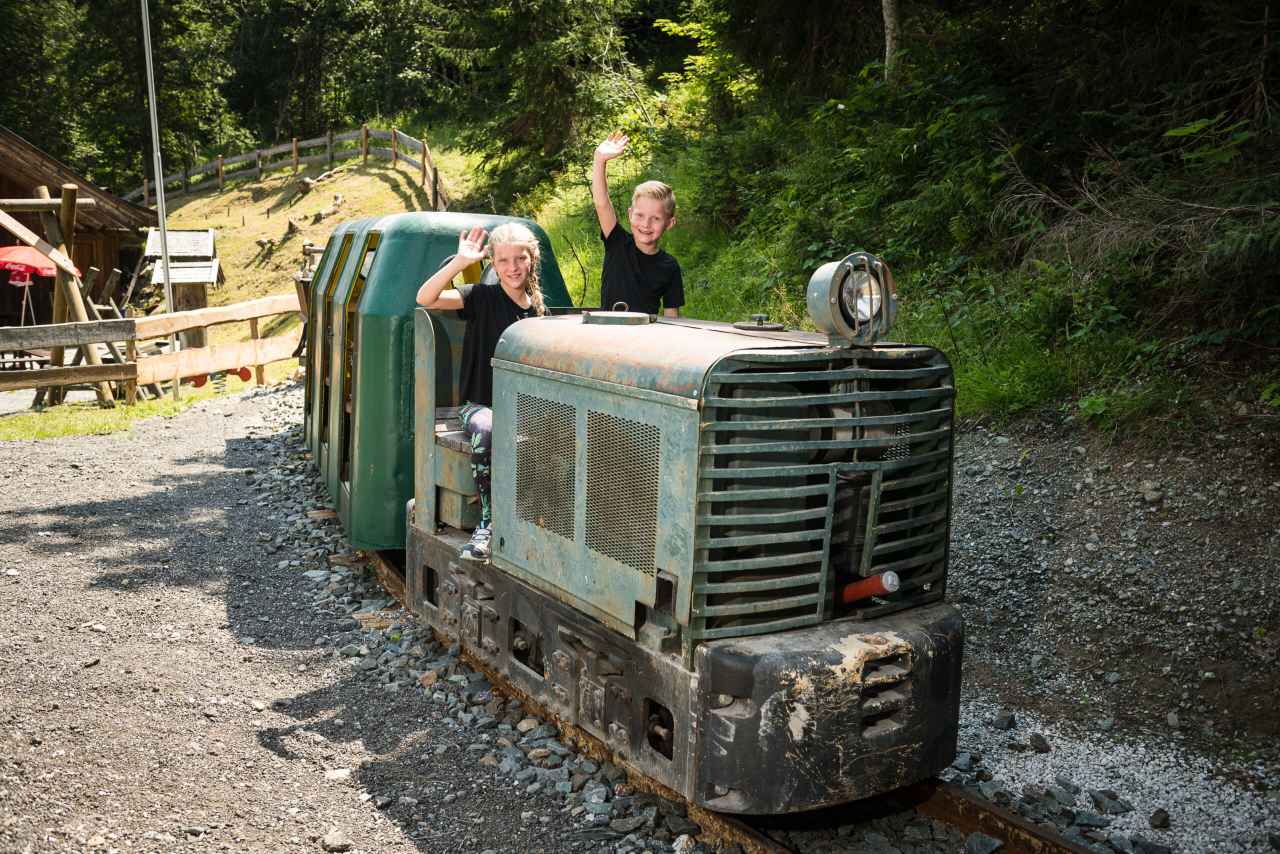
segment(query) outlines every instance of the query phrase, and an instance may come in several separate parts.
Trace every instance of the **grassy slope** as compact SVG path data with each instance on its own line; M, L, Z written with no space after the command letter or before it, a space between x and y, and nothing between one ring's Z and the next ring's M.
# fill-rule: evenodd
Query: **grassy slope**
M404 166L371 159L367 166L353 162L337 167L335 174L304 195L299 192L296 176L291 172L267 173L260 182L243 182L223 189L182 199L170 209L169 221L172 228L191 229L214 228L226 284L209 292L209 305L223 305L273 294L293 292L293 275L301 265L303 244L308 241L323 247L334 227L347 220L430 208L430 192L419 184L419 172ZM466 189L465 167L460 154L433 149L446 190L454 197ZM248 339L247 324L237 323L212 328L212 342ZM267 325L262 334L279 334L297 325L297 318L289 317ZM345 199L336 213L314 224L315 213L331 206L338 193ZM276 245L262 249L255 241L262 238L275 239ZM325 170L313 167L299 173L314 178ZM286 234L290 219L301 227L293 236Z
M350 219L425 209L430 207L430 194L420 186L418 171L372 159L367 166L350 161L308 194L300 196L293 172L267 173L261 182L235 182L221 190L176 199L170 208L169 225L176 229L215 228L218 252L227 282L209 293L209 305L223 305L269 295L294 292L293 274L301 265L303 243L309 241L323 247L335 225ZM17 413L0 418L0 441L117 432L141 418L173 415L197 401L214 395L211 383L200 389L185 387L180 400L162 399L103 411L94 403L74 403L41 412ZM446 190L454 197L464 194L468 185L466 162L457 151L432 148ZM233 323L210 328L210 343L248 339L248 323ZM270 320L262 329L264 335L280 334L299 325L295 316ZM288 359L266 367L266 380L271 383L292 373L297 365ZM313 214L331 205L336 193L345 198L337 213L313 224ZM249 384L228 376L227 392L235 392ZM255 243L261 237L275 238L276 245L265 250ZM301 231L286 237L289 218L299 222ZM314 178L325 170L313 167L300 173Z

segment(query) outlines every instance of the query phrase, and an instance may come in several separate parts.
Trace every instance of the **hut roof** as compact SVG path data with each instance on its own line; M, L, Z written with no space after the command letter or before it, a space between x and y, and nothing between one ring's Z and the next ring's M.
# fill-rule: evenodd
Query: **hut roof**
M208 260L194 261L170 261L169 266L170 274L174 284L199 284L214 285L225 281L218 258ZM155 284L162 284L164 280L163 265L156 260L151 275L151 281Z
M152 209L138 205L94 186L62 162L44 152L4 126L0 124L0 175L20 187L33 188L40 185L46 185L55 198L62 183L73 183L78 186L80 195L94 198L98 204L92 207L80 207L77 213L77 230L123 230L133 232L141 228L158 224L157 213Z

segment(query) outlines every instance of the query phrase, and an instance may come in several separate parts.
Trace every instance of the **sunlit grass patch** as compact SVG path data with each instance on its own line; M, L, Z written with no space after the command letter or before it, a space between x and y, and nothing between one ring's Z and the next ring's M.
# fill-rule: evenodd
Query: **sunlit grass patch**
M0 441L47 439L71 436L110 434L127 430L135 423L150 418L175 416L195 403L218 396L211 380L198 389L188 384L181 386L179 399L174 400L169 393L159 400L140 400L133 406L125 406L119 400L114 408L104 410L94 401L80 401L63 404L40 411L29 411L0 416ZM267 384L277 382L292 374L297 368L296 362L291 359L266 366L264 373ZM226 379L226 394L235 393L254 385L254 378L245 383L232 373Z

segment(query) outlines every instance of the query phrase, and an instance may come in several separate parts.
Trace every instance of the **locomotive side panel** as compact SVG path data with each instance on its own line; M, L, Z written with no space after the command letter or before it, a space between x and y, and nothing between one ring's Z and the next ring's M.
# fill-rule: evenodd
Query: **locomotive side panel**
M494 563L527 583L588 613L622 635L633 639L662 597L676 596L690 584L698 415L687 399L574 377L495 359L495 404L493 496L495 516Z

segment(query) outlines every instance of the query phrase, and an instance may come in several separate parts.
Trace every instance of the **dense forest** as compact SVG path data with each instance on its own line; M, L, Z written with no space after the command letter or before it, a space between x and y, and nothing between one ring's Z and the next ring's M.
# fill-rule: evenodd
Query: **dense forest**
M1224 389L1263 411L1280 412L1280 6L1239 0L1020 0L994 4L948 0L459 0L151 0L165 167L196 163L212 155L382 120L404 127L447 126L480 166L469 206L536 214L561 188L582 182L594 143L614 126L631 134L637 171L674 184L682 207L671 245L685 267L694 313L735 319L761 307L796 322L809 271L858 247L882 253L900 272L905 333L947 349L961 377L962 402L969 411L1003 414L1052 403L1102 425L1148 418L1176 426ZM139 184L150 155L138 0L0 0L12 52L0 98L0 121L106 186L123 191Z

